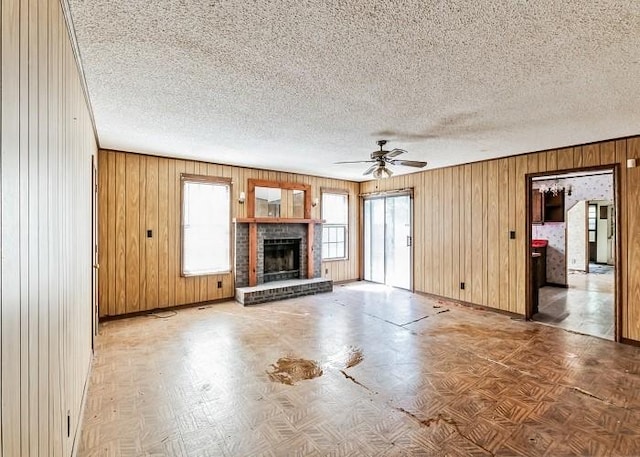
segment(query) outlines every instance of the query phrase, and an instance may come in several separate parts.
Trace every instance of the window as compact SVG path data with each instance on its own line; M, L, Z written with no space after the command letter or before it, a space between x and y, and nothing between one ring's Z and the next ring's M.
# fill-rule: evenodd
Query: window
M322 192L322 217L325 221L322 234L322 260L343 259L347 258L348 218L348 196L346 193Z
M230 268L230 182L217 178L189 175L182 175L182 272L184 276L193 276L229 272Z
M588 232L589 242L596 242L597 219L596 217L598 204L589 204L588 209Z

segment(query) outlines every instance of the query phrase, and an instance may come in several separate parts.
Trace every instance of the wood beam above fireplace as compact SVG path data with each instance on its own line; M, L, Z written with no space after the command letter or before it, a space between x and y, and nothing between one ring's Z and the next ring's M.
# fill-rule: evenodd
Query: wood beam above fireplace
M290 224L321 224L325 222L324 220L320 219L288 218L275 218L271 217L257 218L253 218L249 217L247 218L234 218L233 221L235 223L267 223Z

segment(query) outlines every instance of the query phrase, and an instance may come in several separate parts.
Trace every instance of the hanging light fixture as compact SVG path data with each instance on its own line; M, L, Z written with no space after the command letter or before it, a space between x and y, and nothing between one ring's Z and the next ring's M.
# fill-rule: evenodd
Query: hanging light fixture
M376 179L384 179L388 178L392 176L393 172L387 168L386 167L384 162L381 162L378 167L374 171L372 176Z
M558 178L552 184L548 185L541 185L538 189L540 193L551 193L555 197L560 193L566 191L569 196L571 195L572 191L572 186L570 185L566 187L564 186L560 186Z

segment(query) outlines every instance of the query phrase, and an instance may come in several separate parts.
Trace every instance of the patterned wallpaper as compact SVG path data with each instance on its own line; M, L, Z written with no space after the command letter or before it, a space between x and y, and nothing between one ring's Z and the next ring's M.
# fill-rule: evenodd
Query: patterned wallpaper
M567 248L567 253L566 258L568 270L586 271L588 263L587 248L587 228L585 223L587 216L588 201L579 201L567 211L567 216L566 223L568 236L566 244Z
M567 285L566 246L566 223L549 222L542 225L532 225L532 238L537 239L547 239L549 243L547 249L547 281L553 283ZM589 200L602 200L613 201L613 174L566 178L558 180L558 186L563 187L572 186L572 196L565 194L565 221L567 211L580 201ZM543 185L551 185L556 180L546 180L533 182L533 188L537 189Z

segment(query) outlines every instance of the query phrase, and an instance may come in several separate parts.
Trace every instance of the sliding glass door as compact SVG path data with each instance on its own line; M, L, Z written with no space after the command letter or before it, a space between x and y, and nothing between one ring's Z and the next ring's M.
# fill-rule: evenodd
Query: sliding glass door
M412 289L412 236L411 232L412 222L411 196L407 194L402 195L386 196L368 198L364 199L364 280L382 283L399 288Z

